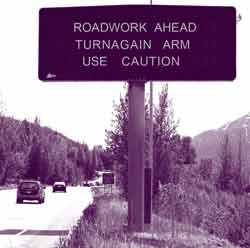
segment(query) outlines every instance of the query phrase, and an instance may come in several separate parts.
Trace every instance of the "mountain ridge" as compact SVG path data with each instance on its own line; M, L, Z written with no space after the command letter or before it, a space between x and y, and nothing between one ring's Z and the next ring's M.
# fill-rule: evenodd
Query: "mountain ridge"
M226 123L219 128L205 131L195 136L192 141L192 144L196 150L197 160L198 164L202 159L213 159L213 164L216 169L220 169L221 159L221 155L226 136L228 137L229 146L229 150L232 156L232 162L233 166L239 166L239 158L241 159L242 169L242 176L247 184L250 178L250 153L247 151L250 151L250 113L249 113L237 119Z

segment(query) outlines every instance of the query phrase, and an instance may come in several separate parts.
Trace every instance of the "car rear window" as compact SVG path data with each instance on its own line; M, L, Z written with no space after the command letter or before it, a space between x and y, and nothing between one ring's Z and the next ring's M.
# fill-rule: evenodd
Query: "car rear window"
M56 183L53 185L58 186L65 186L65 184L63 183Z
M32 190L38 190L39 188L38 184L34 182L23 182L22 184L21 182L20 189L23 190L29 189Z

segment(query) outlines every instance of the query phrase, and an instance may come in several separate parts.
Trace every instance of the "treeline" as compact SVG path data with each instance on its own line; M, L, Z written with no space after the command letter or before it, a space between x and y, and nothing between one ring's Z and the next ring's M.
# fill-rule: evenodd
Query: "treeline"
M90 150L87 144L83 143L82 144L71 140L61 134L46 127L41 127L38 118L32 123L26 120L20 121L2 115L0 117L0 186L10 182L17 182L19 179L28 178L38 179L47 184L51 184L55 181L61 180L71 184L77 184L87 179L94 178L96 170L111 166L108 157L101 146L97 146Z

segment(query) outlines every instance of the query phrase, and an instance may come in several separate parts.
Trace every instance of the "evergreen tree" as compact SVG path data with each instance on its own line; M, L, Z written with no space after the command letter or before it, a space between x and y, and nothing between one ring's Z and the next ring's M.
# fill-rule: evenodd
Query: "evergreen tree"
M153 147L153 166L154 170L153 175L153 189L155 194L157 194L159 190L160 183L164 184L168 182L170 177L171 164L175 161L173 161L174 152L172 148L173 146L172 140L177 141L174 138L176 134L176 130L178 123L174 119L174 113L172 105L172 101L169 98L168 91L168 87L169 86L165 85L159 95L159 105L155 107L154 112L154 116L153 139L154 142Z
M125 88L126 92L124 97L120 96L119 104L114 104L114 110L113 114L114 118L111 123L112 130L106 130L106 150L110 158L113 162L112 163L117 165L117 168L115 168L117 171L119 179L119 182L118 182L124 191L124 196L127 197L127 193L128 187L127 189L128 179L128 90L129 89Z
M187 136L184 136L181 141L181 148L179 156L181 160L182 158L183 164L191 164L195 163L196 154L194 149L191 144L192 140L191 137Z
M41 149L40 154L39 169L39 173L40 179L42 183L46 183L48 182L49 174L49 167L50 167L48 154L48 150L45 148L39 148Z
M103 149L101 145L97 145L95 146L94 147L94 148L96 156L96 165L95 169L97 170L101 170L99 171L103 170L103 166L104 166L102 158L102 154L104 153Z
M232 177L232 156L230 148L229 139L228 133L224 139L223 143L221 145L221 150L219 156L220 156L221 164L221 168L217 183L217 187L221 190L225 191L230 190L230 185Z
M212 159L201 159L199 169L200 175L202 176L203 180L205 180L209 181L211 179L212 173L212 169L213 163Z
M243 192L242 172L243 163L242 154L243 153L242 148L242 136L241 131L239 135L238 150L237 165L233 171L233 180L235 185L234 192L238 194Z
M87 144L85 144L84 147L84 152L86 157L85 158L85 162L84 173L86 177L87 180L88 178L88 180L93 178L95 174L95 169L92 163L92 153L89 149Z
M111 157L110 153L105 150L102 150L100 154L100 158L102 162L103 166L103 169L106 170L113 170L112 158Z
M7 155L5 149L4 151L4 147L1 141L0 142L0 185L4 185L6 180L4 179L7 177L6 164Z
M27 167L26 176L27 178L36 179L36 180L40 179L40 175L41 155L41 147L36 138L33 139L33 144L30 151L28 159L28 163Z
M98 167L97 154L96 147L94 147L91 153L92 158L91 161L92 161L91 166L92 167L91 170L93 171L93 175L95 175L96 168Z
M79 145L77 149L77 153L76 157L77 155L76 162L77 168L84 168L84 162L85 164L83 150L82 146Z

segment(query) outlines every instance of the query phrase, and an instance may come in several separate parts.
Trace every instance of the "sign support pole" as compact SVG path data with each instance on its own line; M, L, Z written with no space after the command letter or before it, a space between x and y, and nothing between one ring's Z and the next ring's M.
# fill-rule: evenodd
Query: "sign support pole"
M148 155L149 153L148 161L148 165L145 169L145 200L144 198L145 204L145 214L144 218L145 228L147 231L151 230L152 214L152 206L153 186L153 83L154 82L150 81L150 99L149 103L150 107L149 131L149 148Z
M145 188L144 203L145 201L144 208L145 206L144 219L144 227L145 231L150 231L151 229L152 215L152 206L153 186L153 83L151 79L150 84L150 94L149 105L150 109L149 128L149 144L148 159L148 163L146 167L145 168L145 183L144 181ZM150 0L150 5L153 5L152 0Z
M130 231L140 232L144 232L144 154L145 132L145 107L144 103L145 87L145 81L132 80L128 82L129 84L129 108L128 141L128 227Z
M149 134L150 138L149 151L149 167L151 170L151 178L150 178L151 183L150 190L150 213L149 224L151 224L152 220L152 207L153 189L153 151L153 142L154 144L153 137L153 81L150 81L150 130ZM150 4L152 5L153 4L153 0L150 0ZM151 225L150 226L151 228Z

